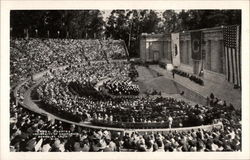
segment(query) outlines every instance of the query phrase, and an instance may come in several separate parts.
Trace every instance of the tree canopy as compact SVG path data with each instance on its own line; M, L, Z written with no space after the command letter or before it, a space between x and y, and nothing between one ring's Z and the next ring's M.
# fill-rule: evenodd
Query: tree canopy
M12 10L10 14L11 37L24 37L26 36L43 38L47 37L54 38L76 38L91 39L104 38L123 39L127 44L129 51L132 56L138 55L139 37L142 33L164 33L179 32L185 30L197 29L213 27L224 25L230 25L241 24L241 10L183 10L179 11L173 10L167 10L163 11L159 10L112 10L109 16L105 15L106 11L96 10ZM104 15L108 17L105 19Z

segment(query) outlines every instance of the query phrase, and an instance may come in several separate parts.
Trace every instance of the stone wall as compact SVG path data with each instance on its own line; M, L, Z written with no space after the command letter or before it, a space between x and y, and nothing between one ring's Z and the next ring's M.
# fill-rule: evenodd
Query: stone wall
M163 59L168 59L170 62L171 58L171 44L170 35L158 34L143 34L141 35L140 44L140 57L143 62L151 62L155 61L157 62Z
M202 44L202 48L204 54L203 65L204 70L215 72L221 74L225 74L225 58L223 48L223 38L222 27L217 27L215 28L201 29L203 35L203 39L204 43ZM171 34L142 34L140 41L140 57L143 62L164 61L171 64ZM202 63L201 61L195 63L191 57L191 37L190 32L194 31L196 30L190 31L184 31L180 33L180 56L181 64L184 64L184 66L190 66L193 68L194 65L198 65Z

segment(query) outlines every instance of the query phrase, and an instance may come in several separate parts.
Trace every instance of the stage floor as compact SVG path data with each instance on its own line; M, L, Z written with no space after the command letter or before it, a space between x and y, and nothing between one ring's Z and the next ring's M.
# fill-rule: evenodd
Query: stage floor
M188 79L183 77L176 74L174 79L172 78L172 74L171 72L166 70L166 69L161 68L157 65L152 65L148 68L159 73L163 75L165 78L170 79L186 87L195 92L196 92L204 97L210 96L211 92L217 97L220 99L224 100L228 103L227 104L231 103L234 105L235 109L241 109L241 90L239 89L235 89L233 88L233 84L230 83L226 80L217 82L213 80L203 79L204 81L204 86L199 85L193 82Z

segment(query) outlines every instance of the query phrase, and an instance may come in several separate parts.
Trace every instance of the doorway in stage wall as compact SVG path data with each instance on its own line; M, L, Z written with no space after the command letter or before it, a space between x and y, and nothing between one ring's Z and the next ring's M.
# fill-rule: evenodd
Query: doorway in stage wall
M197 75L202 76L204 75L203 71L204 69L204 65L201 63L204 63L200 60L193 60L193 73Z
M153 54L153 61L155 62L159 62L159 51L154 51Z

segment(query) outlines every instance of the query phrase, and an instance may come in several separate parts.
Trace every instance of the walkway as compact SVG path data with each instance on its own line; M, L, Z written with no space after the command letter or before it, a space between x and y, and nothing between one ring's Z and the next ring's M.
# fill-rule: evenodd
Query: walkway
M191 81L187 78L180 76L176 74L174 79L172 78L172 74L171 72L166 70L166 69L161 68L157 65L151 65L149 68L160 73L160 74L164 75L164 77L171 79L188 88L198 93L204 97L206 97L210 95L212 93L217 97L221 99L226 101L228 104L231 103L235 106L236 109L240 109L241 107L241 91L238 89L234 89L232 84L228 83L225 79L225 81L216 83L217 82L206 80L208 79L204 79L204 86L202 86Z
M191 130L196 130L202 128L206 130L210 130L215 127L218 128L224 127L220 124L216 124L200 126L190 127L176 128L168 129L170 128L154 129L131 129L117 128L98 126L93 126L91 123L87 122L82 122L78 123L67 120L64 119L49 113L42 109L37 106L31 99L31 91L37 86L41 83L42 79L41 79L25 93L24 100L24 104L23 102L24 107L25 107L30 110L43 115L48 116L54 119L55 119L68 123L84 127L89 128L96 129L100 129L113 131L117 131L122 133L123 134L127 133L131 134L132 132L145 133L150 133L157 132L166 134L166 133L174 131L183 131L185 132Z
M136 82L140 87L141 92L143 93L147 91L147 90L154 89L158 91L161 91L161 95L164 97L171 97L177 99L182 100L189 103L189 104L194 105L198 103L199 105L200 103L192 101L180 95L178 87L174 82L170 76L170 78L165 76L159 76L158 72L150 68L149 68L142 66L136 66L136 68L139 74L139 77L137 78L138 82Z
M38 81L35 85L28 89L24 96L24 101L23 103L24 107L25 107L30 110L43 115L51 117L52 119L56 119L64 122L76 125L88 128L99 129L103 129L119 131L124 131L124 129L120 128L101 127L97 126L93 126L92 124L88 123L78 123L61 118L50 113L40 108L39 107L37 104L32 101L31 96L31 91L41 83L42 80L43 79L39 80Z
M24 99L23 103L21 103L24 107L30 110L45 116L48 116L52 118L52 119L56 119L64 122L77 125L88 128L99 129L105 129L113 131L118 131L123 133L126 132L131 132L135 131L140 132L168 132L174 130L181 131L185 131L193 129L196 129L201 127L205 129L210 129L217 126L212 125L193 127L182 128L164 129L134 129L114 128L108 127L94 126L88 122L82 122L78 123L67 120L54 115L47 112L39 107L31 98L31 92L42 82L43 78L39 77L41 78L38 78L35 85L34 85L26 91L24 95ZM172 97L188 101L188 100L184 98L178 94L172 94L162 93L162 96L165 97ZM152 74L148 77L147 78L148 80L153 82L153 80L155 77L155 71L152 72L147 69L146 68L145 72L148 72ZM16 88L16 92L21 85L21 84ZM194 103L190 101L188 102L190 103ZM222 125L218 125L220 128L221 126ZM101 84L100 82L99 86Z

